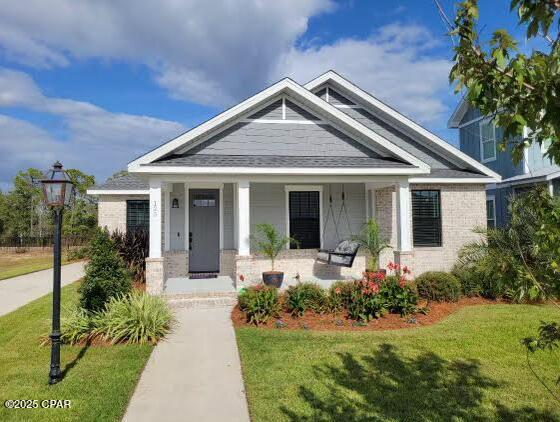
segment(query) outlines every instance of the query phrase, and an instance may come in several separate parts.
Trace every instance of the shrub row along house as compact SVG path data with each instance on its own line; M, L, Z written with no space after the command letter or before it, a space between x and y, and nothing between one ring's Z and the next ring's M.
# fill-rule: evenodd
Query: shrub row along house
M269 269L267 259L256 254L251 244L251 235L258 223L272 223L280 232L298 240L300 245L290 244L275 263L288 277L315 278L332 280L361 275L365 265L364 251L359 252L351 267L330 265L317 261L317 248L330 249L359 231L368 218L375 218L392 247L381 255L380 265L384 267L390 259L411 267L416 275L429 270L448 270L454 264L460 247L476 238L471 229L487 224L485 184L499 182L499 175L334 72L329 71L303 86L288 78L282 80L198 126L129 163L128 174L112 178L88 192L99 196L99 224L111 230L133 230L137 227L150 228L150 256L147 260L147 288L154 294L162 293L167 278L187 277L193 273L215 273L230 277L238 284L259 282L262 271Z

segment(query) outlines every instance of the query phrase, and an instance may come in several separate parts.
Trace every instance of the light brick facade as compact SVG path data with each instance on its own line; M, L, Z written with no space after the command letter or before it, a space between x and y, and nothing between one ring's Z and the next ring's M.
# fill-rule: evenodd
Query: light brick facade
M414 275L419 275L424 272L438 270L449 271L457 260L459 250L466 244L478 239L478 235L473 232L474 227L486 227L486 200L485 185L469 184L426 184L422 185L414 184L411 189L439 190L441 195L442 247L417 247L413 248L412 254L401 254L396 250L386 250L381 254L380 264L383 268L392 259L412 267ZM381 227L382 234L388 239L390 244L396 246L397 240L396 195L393 188L384 188L376 191L376 218Z
M126 231L126 220L127 200L145 200L149 199L148 195L100 195L98 201L98 223L99 227L106 228L111 232L117 231L124 232Z
M376 190L374 200L374 216L380 225L382 234L394 248L383 251L380 258L380 266L384 267L392 260L411 266L414 276L432 270L450 270L456 261L460 248L465 244L479 238L472 230L478 226L484 227L486 223L485 186L474 184L427 184L423 185L411 185L411 189L435 189L441 191L442 247L415 247L412 252L402 254L397 249L397 214L395 189L391 187ZM348 268L325 265L316 261L316 250L286 250L281 253L276 262L276 268L285 272L285 280L293 279L298 273L302 281L307 278L340 279L352 277L360 277L366 266L366 257L363 251L358 254L352 268ZM260 282L262 272L270 269L270 260L256 254L246 257L239 257L235 249L223 249L220 254L220 275L229 276L236 281L238 286ZM162 292L167 278L188 276L188 251L164 251L164 258L147 260L147 282L149 291L158 294ZM149 199L142 195L102 195L99 199L99 225L110 230L126 231L126 201L130 199ZM245 283L240 283L240 275L244 275ZM163 221L165 213L162 203ZM163 232L162 241L166 237Z

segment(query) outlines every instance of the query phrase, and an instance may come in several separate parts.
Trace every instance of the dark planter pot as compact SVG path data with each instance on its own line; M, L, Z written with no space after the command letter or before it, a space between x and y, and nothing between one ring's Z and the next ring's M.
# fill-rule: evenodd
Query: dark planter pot
M265 285L279 288L281 286L283 281L284 273L279 271L270 271L266 272L263 272L262 275L263 281Z

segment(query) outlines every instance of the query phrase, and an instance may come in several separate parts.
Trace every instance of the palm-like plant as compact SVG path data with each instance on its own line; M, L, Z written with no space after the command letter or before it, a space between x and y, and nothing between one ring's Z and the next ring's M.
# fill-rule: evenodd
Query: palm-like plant
M374 218L368 220L358 235L353 236L353 240L359 244L359 246L367 251L369 255L367 270L374 270L378 269L379 257L380 253L384 250L391 247L388 243L386 239L382 238L379 225Z
M275 269L275 261L279 253L290 243L295 243L296 245L300 242L288 236L282 236L276 229L274 225L267 223L256 224L256 235L251 237L254 244L258 251L267 257L271 260L271 268L273 272Z

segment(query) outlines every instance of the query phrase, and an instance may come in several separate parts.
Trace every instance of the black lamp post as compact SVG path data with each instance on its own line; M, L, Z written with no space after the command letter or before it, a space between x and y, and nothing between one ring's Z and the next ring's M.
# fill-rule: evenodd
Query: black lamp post
M54 253L53 280L53 305L51 343L51 361L49 379L49 384L56 384L61 380L60 359L60 313L61 291L61 245L62 217L64 206L70 205L73 198L74 192L73 185L67 173L64 171L61 163L57 161L47 173L45 179L41 180L44 196L45 204L53 209L55 214Z

